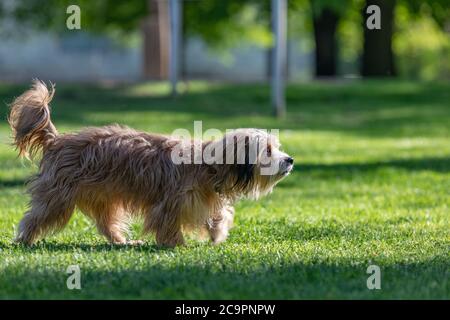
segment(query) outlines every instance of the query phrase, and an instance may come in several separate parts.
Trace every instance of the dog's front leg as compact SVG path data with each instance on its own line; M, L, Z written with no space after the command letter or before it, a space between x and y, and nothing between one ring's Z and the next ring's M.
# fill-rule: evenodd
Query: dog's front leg
M144 229L144 234L151 232L154 232L156 237L156 241L158 245L168 247L173 247L184 244L184 238L181 229L179 214L174 213L166 214L171 211L169 211L166 206L162 205L155 207L145 216Z
M171 230L167 228L163 228L156 231L156 241L158 245L172 248L176 246L183 245L184 243L184 238L180 228L177 230Z
M225 205L221 210L211 217L208 222L208 228L211 240L214 244L218 244L225 241L228 237L229 231L233 225L234 211L234 207L230 205Z

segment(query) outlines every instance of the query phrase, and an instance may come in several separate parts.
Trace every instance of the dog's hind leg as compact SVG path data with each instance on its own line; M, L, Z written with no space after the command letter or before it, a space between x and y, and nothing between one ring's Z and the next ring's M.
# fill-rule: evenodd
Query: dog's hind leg
M55 191L50 191L46 188L42 188L38 185L32 189L32 199L30 203L31 207L29 211L26 212L19 225L17 234L16 241L30 245L40 238L52 231L56 232L62 229L68 222L73 213L74 205L71 198L72 194L68 191L62 192L52 189Z

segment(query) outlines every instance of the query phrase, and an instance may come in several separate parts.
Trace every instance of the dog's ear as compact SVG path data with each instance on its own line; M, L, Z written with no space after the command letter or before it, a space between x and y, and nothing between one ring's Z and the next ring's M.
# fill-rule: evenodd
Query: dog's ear
M235 187L245 190L251 183L253 179L254 175L255 164L251 163L250 158L250 141L249 137L245 137L245 160L244 164L236 164L236 177ZM237 148L234 149L237 150Z
M237 179L236 177L235 187L237 187L241 189L246 189L251 182L252 182L254 175L254 171L255 165L246 162L245 164L237 164L236 167L236 173Z

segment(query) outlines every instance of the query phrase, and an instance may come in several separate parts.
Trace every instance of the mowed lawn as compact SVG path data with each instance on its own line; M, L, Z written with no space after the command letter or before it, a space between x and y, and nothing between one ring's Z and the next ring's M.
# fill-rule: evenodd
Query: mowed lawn
M450 299L450 84L383 81L296 84L289 86L287 94L288 113L285 120L272 119L269 101L269 87L262 85L234 85L194 82L189 85L188 92L176 99L168 98L165 84L143 84L127 86L58 85L52 112L53 121L61 132L76 130L84 126L97 126L116 122L147 131L170 133L177 128L193 129L193 120L203 120L203 130L210 128L227 129L241 127L280 129L283 148L296 159L295 171L277 186L271 195L256 202L242 201L236 205L236 223L227 242L217 247L191 238L185 247L166 249L157 247L153 237L147 237L142 247L110 246L96 231L93 224L78 211L64 231L30 248L12 243L15 229L27 206L28 196L24 193L26 178L36 171L36 167L18 159L10 144L10 132L6 122L6 104L23 91L27 86L0 85L1 116L0 135L0 298L53 299L69 298L130 299L317 299L413 299ZM81 272L81 290L68 290L66 285L68 265L79 265ZM368 265L378 265L381 270L381 290L369 290L366 285ZM140 224L133 224L132 238L139 238Z

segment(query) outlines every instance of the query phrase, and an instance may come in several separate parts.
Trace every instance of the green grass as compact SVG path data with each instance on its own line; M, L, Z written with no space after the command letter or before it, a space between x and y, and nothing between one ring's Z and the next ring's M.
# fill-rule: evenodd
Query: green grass
M158 249L153 238L148 236L143 247L109 246L84 216L78 212L64 231L30 248L11 243L15 228L26 208L28 197L24 192L26 179L37 168L16 158L16 152L8 145L10 133L5 121L6 107L2 105L0 134L0 298L101 298L137 298L141 299L182 298L220 299L224 298L273 299L331 298L394 299L450 299L450 220L449 216L450 164L450 84L375 81L366 82L297 84L290 86L287 93L288 114L286 120L275 120L270 115L268 86L191 83L188 93L177 99L166 98L167 86L145 84L115 88L84 85L59 86L53 105L53 119L58 129L65 132L89 125L100 125L117 122L143 130L169 133L176 128L193 129L193 120L203 120L203 129L214 128L258 127L280 129L284 149L296 159L296 171L277 186L271 195L257 202L243 201L237 205L236 225L226 243L216 246L190 239L187 246L173 249ZM82 272L82 290L69 291L66 287L66 267L78 263ZM372 264L380 266L382 274L382 290L368 290L366 268ZM0 102L9 102L26 87L0 85ZM132 237L137 237L140 227L135 224Z

